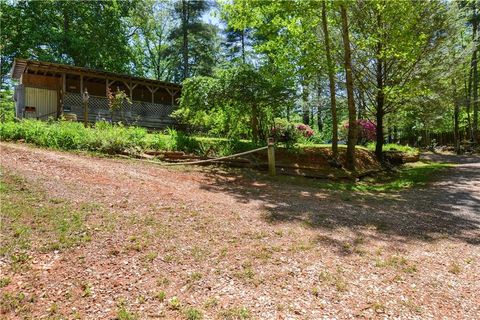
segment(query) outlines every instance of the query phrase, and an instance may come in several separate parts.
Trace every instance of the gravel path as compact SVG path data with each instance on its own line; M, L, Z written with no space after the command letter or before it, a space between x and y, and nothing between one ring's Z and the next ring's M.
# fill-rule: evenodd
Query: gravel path
M205 168L166 168L144 163L45 150L19 144L1 143L0 161L5 174L18 176L53 199L65 199L76 206L93 203L100 208L89 216L88 223L114 226L109 228L96 228L91 242L71 249L52 252L32 252L32 268L27 271L10 270L7 264L0 264L1 273L9 276L13 282L1 289L38 297L29 303L28 316L36 318L48 315L53 301L64 316L80 315L87 319L114 319L120 302L141 318L185 318L187 308L196 308L208 319L233 318L248 314L253 318L268 319L370 318L423 319L453 318L458 319L476 319L480 313L480 203L480 158L442 155L425 155L433 160L461 163L442 173L427 187L386 194L369 194L320 190L310 186L302 186L289 180L274 181L254 171ZM167 302L175 295L183 306L178 311ZM25 315L16 310L5 313L6 318L20 318ZM91 286L93 295L84 296L81 289L85 282ZM167 298L162 302L155 298L157 290L165 291Z

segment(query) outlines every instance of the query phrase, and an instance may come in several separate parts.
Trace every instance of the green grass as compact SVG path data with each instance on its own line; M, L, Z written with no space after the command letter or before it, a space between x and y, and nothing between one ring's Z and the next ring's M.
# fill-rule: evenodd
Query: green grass
M258 146L247 140L230 140L226 139L189 136L174 130L167 130L168 134L160 133L149 133L145 128L133 127L128 127L118 124L113 125L105 122L98 122L92 127L86 128L79 122L54 121L48 122L27 119L17 122L0 122L0 141L22 141L44 147L63 150L79 150L109 154L116 154L125 152L133 154L146 150L173 151L182 151L199 155L221 156L252 149Z
M21 268L28 262L33 251L44 252L55 250L61 250L80 245L91 240L91 233L86 225L86 219L91 209L87 207L78 209L66 202L48 198L45 194L30 187L22 179L3 173L0 182L0 210L2 214L2 222L0 226L0 233L4 235L0 248L0 257L5 257L13 269Z
M239 320L250 319L251 317L250 311L245 307L233 307L226 309L222 310L219 314L219 318L221 319L230 320Z
M301 148L331 148L332 146L331 144L327 144L309 143L299 143L297 146ZM358 145L357 144L356 149L371 150L366 147ZM340 144L338 146L339 149L346 149L348 145Z
M396 144L391 143L389 144L384 144L383 147L383 151L391 151L395 150L396 151L400 151L409 154L417 154L419 153L419 149L412 147L409 146ZM373 142L367 144L366 148L371 151L375 151L376 144Z
M443 163L438 163L421 161L414 163L410 163L400 167L397 171L385 173L381 175L356 182L344 181L318 180L310 180L300 177L277 177L276 179L283 182L310 186L322 189L342 191L365 192L393 192L415 187L425 186L434 176L438 172L454 166L453 164Z

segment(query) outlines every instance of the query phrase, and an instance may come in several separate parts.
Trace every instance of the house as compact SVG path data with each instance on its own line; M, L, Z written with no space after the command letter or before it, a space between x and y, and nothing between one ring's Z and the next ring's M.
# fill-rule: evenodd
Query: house
M173 83L96 70L68 65L22 59L16 58L11 69L11 78L20 81L15 89L16 113L17 118L34 118L44 120L51 118L58 118L65 115L83 122L86 113L88 122L92 123L101 120L127 123L154 129L159 129L176 124L171 115L177 105L181 90L181 86ZM109 109L107 95L109 90L114 93L118 90L123 90L129 97L132 103L124 102L122 108L113 112ZM82 102L82 95L86 90L88 94L88 112L85 112Z

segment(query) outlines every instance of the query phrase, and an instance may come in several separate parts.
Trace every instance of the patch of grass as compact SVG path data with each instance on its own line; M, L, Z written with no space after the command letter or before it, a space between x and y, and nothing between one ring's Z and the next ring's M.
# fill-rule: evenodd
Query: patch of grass
M4 277L0 278L0 288L4 288L5 287L11 283L11 279L8 277Z
M386 151L399 151L410 154L416 154L420 153L418 148L411 147L407 145L402 145L390 143L388 144L384 144L383 146L383 150ZM371 151L375 151L376 144L373 142L367 144L366 148Z
M179 299L175 296L169 300L168 305L169 309L174 310L180 310L182 305Z
M196 282L200 280L201 280L202 276L203 275L199 272L194 272L190 274L189 279L190 282Z
M131 312L124 306L120 306L117 311L117 318L115 319L122 320L135 320L139 319L137 315L136 314Z
M116 154L127 151L133 155L148 149L167 151L181 151L206 156L222 156L253 149L258 145L247 140L236 140L191 136L169 129L168 134L158 133L148 133L145 128L126 126L119 124L110 124L106 122L98 122L92 127L85 128L81 122L52 121L48 122L28 119L15 122L0 122L0 141L16 141L21 140L38 146L64 150L80 150L108 154Z
M90 284L88 283L83 283L81 287L82 287L82 297L90 297L92 294L92 288Z
M386 309L386 307L384 303L377 301L371 305L371 308L377 313L384 313Z
M249 281L253 280L255 277L255 273L253 269L252 264L249 262L243 263L241 271L239 271L235 273L238 278L243 279Z
M195 261L204 261L209 255L209 251L205 248L198 246L194 246L191 250L191 254Z
M314 184L315 186L323 189L343 191L366 192L392 192L415 187L424 186L432 179L433 175L441 170L454 166L454 165L446 163L416 162L418 163L410 163L403 166L396 172L384 177L380 177L371 181L347 182L326 182L320 181ZM347 195L342 195L342 199L346 199Z
M225 320L239 320L250 319L251 317L250 311L245 307L234 307L222 310L219 314L219 318Z
M163 288L164 287L168 285L169 285L170 281L167 277L163 276L160 277L156 279L158 280L156 281L158 286Z
M5 236L0 251L0 256L6 257L14 269L24 267L29 259L32 251L42 252L66 249L80 245L91 240L91 232L85 223L89 212L76 208L65 201L50 201L44 193L27 184L19 178L6 173L2 175L0 183L1 193L0 209L3 220L0 226L0 233Z
M25 308L26 299L25 294L21 293L21 292L17 294L10 292L5 292L1 295L0 300L0 314L6 314L12 312L18 312Z
M461 273L462 270L459 264L454 262L449 266L449 267L448 271L453 274L457 275Z
M397 269L402 271L406 273L415 273L417 270L417 266L414 262L410 261L405 257L403 256L394 255L384 259L382 259L378 257L376 259L375 266L380 268L389 267Z
M192 307L188 307L183 311L184 315L187 320L199 320L203 319L203 315L202 312L197 309Z
M152 262L157 258L158 254L159 253L155 252L152 251L145 255L144 260L148 262Z
M155 298L161 302L165 301L166 295L165 291L161 290L159 291L155 294Z
M219 303L218 299L217 299L214 297L209 297L204 303L204 307L207 309L211 309L217 306Z
M347 287L348 287L347 283L341 273L343 273L339 269L334 273L332 273L326 270L320 272L319 276L319 280L322 282L335 287L339 292L343 292L347 291Z

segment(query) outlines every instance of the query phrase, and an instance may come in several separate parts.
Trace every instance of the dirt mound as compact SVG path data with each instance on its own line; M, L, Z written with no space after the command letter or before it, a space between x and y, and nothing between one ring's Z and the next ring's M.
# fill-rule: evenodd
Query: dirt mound
M340 162L344 167L338 168L332 165L332 152L330 147L306 147L306 148L289 150L284 148L277 148L275 151L276 166L282 173L299 175L311 177L324 178L347 178L360 176L381 170L381 166L373 153L365 149L357 148L356 152L357 158L356 166L357 172L353 173L349 172L344 169L345 165L345 160L346 148L339 148L339 158ZM267 151L251 154L245 158L254 163L260 167L267 167ZM237 159L236 162L242 161L242 159Z

